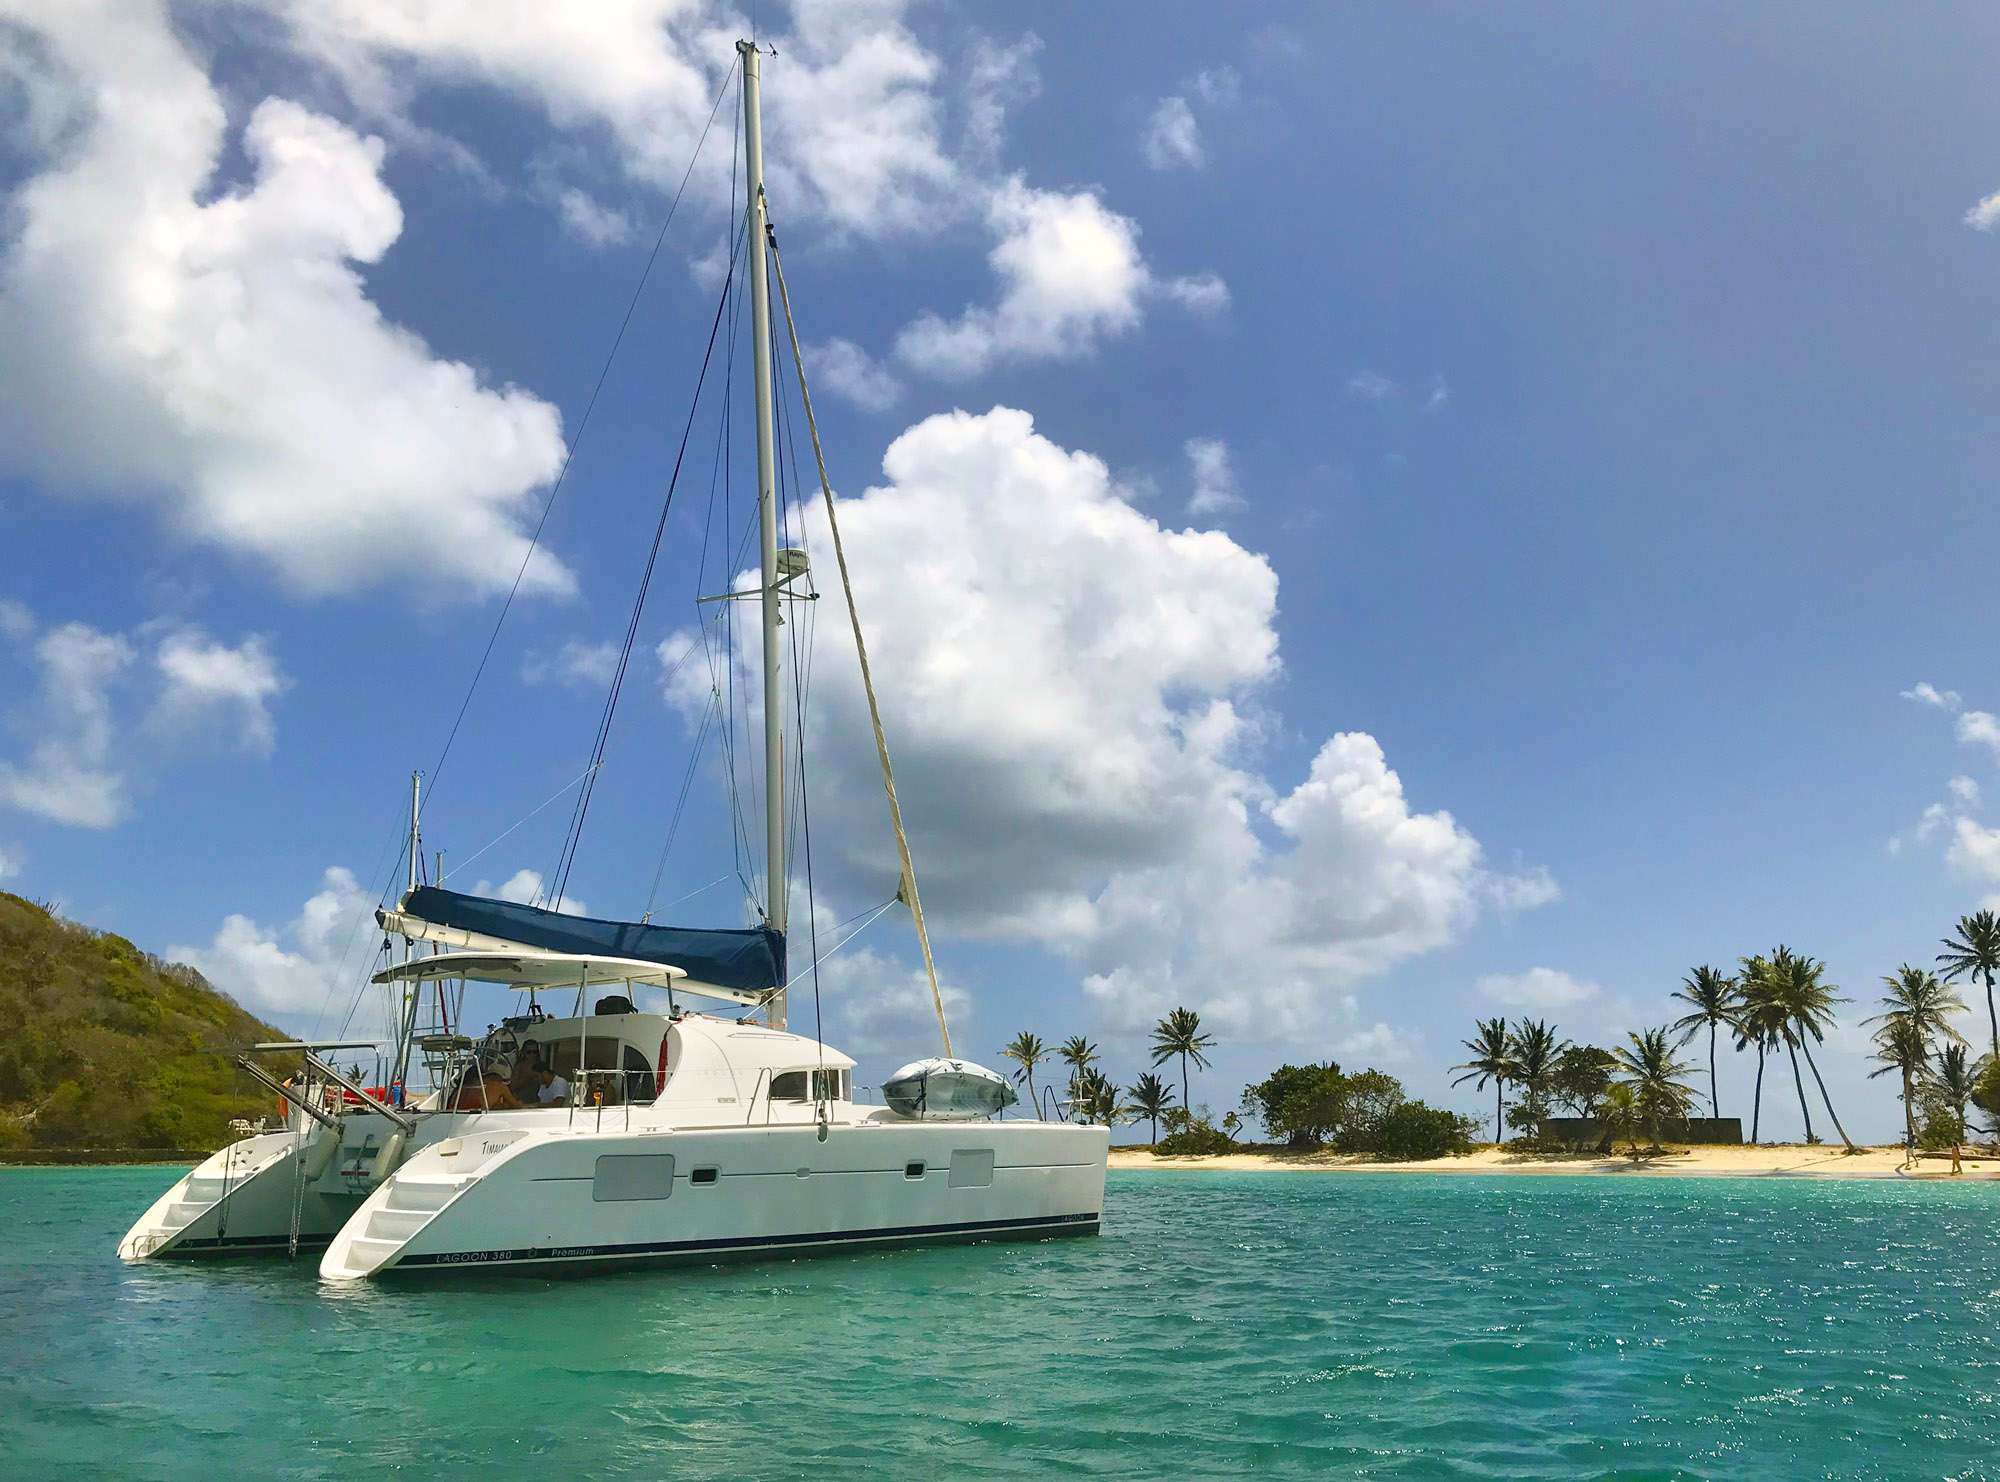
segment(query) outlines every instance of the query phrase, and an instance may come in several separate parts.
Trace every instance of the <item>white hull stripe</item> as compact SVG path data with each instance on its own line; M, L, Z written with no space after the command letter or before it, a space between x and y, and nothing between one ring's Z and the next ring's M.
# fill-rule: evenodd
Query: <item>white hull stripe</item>
M670 1255L696 1255L756 1250L780 1251L880 1241L910 1240L1036 1230L1071 1230L1082 1234L1098 1229L1102 1212L1084 1213L793 1235L769 1235L676 1241L540 1247L408 1255L381 1270L481 1264L544 1263Z

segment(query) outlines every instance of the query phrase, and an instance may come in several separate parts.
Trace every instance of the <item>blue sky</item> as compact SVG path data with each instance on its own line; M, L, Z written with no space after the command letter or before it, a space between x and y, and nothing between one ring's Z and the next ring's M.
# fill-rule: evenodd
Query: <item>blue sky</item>
M1223 1043L1196 1096L1217 1106L1281 1057L1382 1063L1423 1094L1473 1108L1443 1073L1476 1015L1543 1008L1579 1039L1660 1021L1681 973L1784 941L1818 956L1857 1000L2000 888L1988 515L1999 245L1979 204L2000 187L1989 15L1687 6L1644 16L1589 7L1265 8L1251 30L1225 10L888 5L764 15L775 207L935 924L963 1051L987 1059L1016 1029L1097 1038L1126 1079L1142 1067L1136 1026L1175 1001L1201 1006ZM0 2L0 185L8 192L0 381L0 859L10 887L197 963L247 1003L304 1030L352 1000L362 966L352 923L378 893L408 771L431 766L718 85L740 20L696 5L456 28L443 10L399 29L369 0L108 9ZM603 690L599 647L621 630L714 308L735 99L725 103L425 820L430 844L467 858L581 770ZM709 678L660 674L724 566L698 567L716 422L706 401L572 889L593 912L642 910ZM886 840L833 595L815 637L815 888L831 921L879 901ZM890 915L827 966L826 1031L878 1070L930 1046L908 927ZM719 758L706 752L660 898L691 892L732 868ZM550 869L568 796L453 876L468 887ZM1897 1113L1846 1031L1824 1058L1849 1130L1886 1137ZM742 919L727 882L676 909L700 922ZM1747 1099L1743 1064L1725 1069L1724 1111Z

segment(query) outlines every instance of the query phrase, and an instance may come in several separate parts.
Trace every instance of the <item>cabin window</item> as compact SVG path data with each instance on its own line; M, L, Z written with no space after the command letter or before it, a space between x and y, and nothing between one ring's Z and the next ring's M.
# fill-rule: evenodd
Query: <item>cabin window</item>
M813 1072L815 1099L837 1100L845 1100L845 1072L838 1070L821 1070Z
M802 1101L811 1099L809 1084L810 1073L806 1071L789 1071L777 1075L772 1079L770 1095L772 1100L797 1100Z
M694 1168L691 1173L691 1183L698 1185L716 1183L720 1169L714 1166Z
M623 1099L630 1104L649 1104L655 1099L657 1082L654 1068L643 1052L636 1047L628 1044L623 1049Z
M906 1163L905 1174L906 1179L920 1180L925 1176L926 1164L920 1160Z
M990 1149L955 1149L951 1157L948 1174L948 1188L989 1187L992 1183L995 1160L994 1150Z
M671 1196L674 1176L674 1158L670 1155L602 1155L595 1160L592 1195L595 1202L621 1202L665 1199Z

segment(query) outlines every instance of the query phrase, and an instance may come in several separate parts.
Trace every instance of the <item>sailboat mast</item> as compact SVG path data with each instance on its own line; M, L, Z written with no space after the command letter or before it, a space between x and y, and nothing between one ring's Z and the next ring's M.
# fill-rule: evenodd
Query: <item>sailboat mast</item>
M410 1049L416 1025L421 994L421 984L413 980L407 984L399 1015L397 1044L392 1048L390 1085L405 1083ZM407 848L408 858L406 899L417 887L419 871L421 843L421 771L411 774L409 835ZM406 966L413 958L413 941L405 935L402 960Z
M763 178L760 95L760 55L753 41L740 40L747 191L748 264L751 293L760 542L767 881L767 924L782 935L787 925L782 675L780 634L782 593L779 585L769 296L766 261L768 220ZM772 1028L786 1027L786 997L780 984L768 1012Z

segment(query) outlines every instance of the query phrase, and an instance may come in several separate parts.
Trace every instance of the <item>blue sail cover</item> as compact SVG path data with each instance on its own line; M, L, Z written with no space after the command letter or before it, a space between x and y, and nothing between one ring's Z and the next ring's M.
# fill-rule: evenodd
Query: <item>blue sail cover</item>
M537 907L463 894L431 886L419 886L404 899L401 910L429 922L544 950L581 955L600 954L674 965L684 970L692 981L745 992L765 991L785 983L786 943L782 934L766 926L737 929L702 929L602 920L563 914Z

